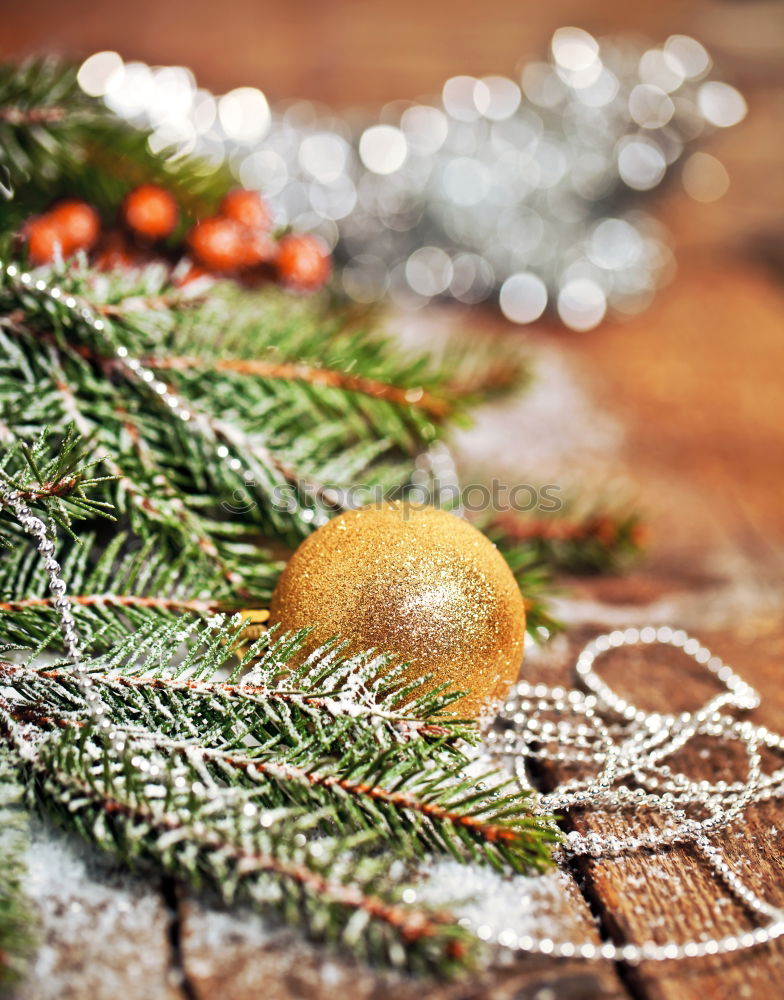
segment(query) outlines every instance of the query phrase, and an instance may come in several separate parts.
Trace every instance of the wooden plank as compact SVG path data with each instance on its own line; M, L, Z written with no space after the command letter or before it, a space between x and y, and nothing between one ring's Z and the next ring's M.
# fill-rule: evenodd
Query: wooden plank
M251 1000L263 984L264 1000L304 997L320 1000L420 1000L424 989L429 1000L461 1000L484 997L494 1000L530 1000L557 997L561 1000L626 1000L629 994L610 963L560 962L544 958L525 958L493 964L478 974L447 983L427 982L391 974L381 974L349 959L308 945L295 931L270 928L255 916L215 911L201 901L189 899L182 902L180 914L182 964L189 997L199 1000ZM597 940L595 924L573 881L552 876L547 878L547 886L531 899L537 919L557 933L580 939ZM551 879L557 879L557 889L553 892Z
M553 647L540 668L546 682L574 683L569 671L575 650L587 636L622 623L667 622L693 631L761 691L764 703L750 718L780 731L784 717L784 692L780 666L784 649L784 520L781 503L784 436L781 372L784 368L784 343L781 338L782 292L760 273L706 259L686 267L679 281L642 317L624 327L605 326L592 341L561 338L563 352L590 374L594 403L621 418L624 427L623 470L634 481L652 529L652 557L630 577L577 581L562 609L570 621L594 622L571 631L566 650ZM754 925L749 916L691 850L674 849L655 856L589 862L581 867L582 888L608 934L621 941L667 940L728 933ZM657 1000L778 996L784 979L784 947L780 943L735 958L621 970L632 995ZM718 690L691 662L670 651L619 651L601 664L601 674L643 708L662 711L693 709ZM774 904L784 905L784 806L780 801L751 808L747 817L716 838L730 862L749 879L751 887ZM727 781L742 774L739 758L703 740L678 756L684 771ZM576 830L615 830L617 820L587 814L573 818Z
M600 920L605 934L618 943L679 941L735 933L756 924L701 859L689 848L673 848L663 852L634 854L620 859L591 860L576 867L584 894ZM654 1000L721 1000L739 997L775 996L784 979L784 945L777 943L736 957L668 964L648 963L638 968L624 967L620 971L633 996ZM706 681L698 666L671 649L618 650L608 655L599 668L604 679L623 695L633 697L642 708L661 711L691 711L716 692L719 686ZM784 906L784 805L779 801L752 807L745 817L715 838L733 868L747 880L751 888L774 905ZM742 675L771 699L751 718L768 725L781 718L780 656L784 648L784 629L751 643L738 641L737 634L705 634L701 637L719 654L735 664ZM716 744L706 739L689 746L675 759L680 770L711 780L737 780L743 773L741 754L716 753ZM567 654L545 654L531 678L569 684L572 660L582 640L598 630L588 626L570 636ZM623 833L627 821L586 811L574 814L569 825L580 832ZM557 773L548 768L541 775L542 787L550 787Z
M36 822L32 836L26 891L37 912L39 946L24 982L14 994L16 1000L184 1000L177 968L171 946L172 914L160 891L160 879L147 881L134 876L78 839Z
M189 0L186 17L182 4L140 0L133 5L94 5L82 9L80 18L71 17L68 6L52 0L29 0L4 13L0 52L17 55L51 49L80 57L101 49L121 47L125 56L163 65L180 64L197 70L199 83L221 92L240 85L255 85L276 98L309 98L344 107L379 107L387 102L439 93L445 79L456 74L514 74L521 58L542 59L554 28L574 23L600 35L622 33L662 43L674 31L692 34L706 43L721 62L747 77L775 71L779 64L781 28L778 5L770 0L736 6L701 0L662 0L655 4L621 4L614 0L594 0L588 5L565 0L521 6L516 0L497 0L487 13L473 0L399 0L393 5L380 0L335 0L328 4L307 0L295 5L282 0L230 0L225 17L215 18L211 0Z

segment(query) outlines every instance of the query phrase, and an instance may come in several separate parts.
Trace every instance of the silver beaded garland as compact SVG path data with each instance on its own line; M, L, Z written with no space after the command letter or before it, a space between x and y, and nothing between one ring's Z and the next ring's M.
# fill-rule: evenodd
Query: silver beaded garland
M588 692L523 682L517 684L498 717L502 726L485 734L489 755L511 766L522 788L533 794L537 812L544 814L589 808L598 813L637 811L626 837L571 831L557 854L562 863L574 856L608 857L688 843L694 846L741 903L767 922L750 931L710 939L660 944L624 945L563 942L517 935L512 927L492 935L472 927L480 937L510 949L568 957L601 958L632 963L722 955L768 943L784 935L784 911L761 898L737 875L708 836L728 825L753 804L784 795L784 766L766 774L761 769L760 747L784 753L784 737L721 711L727 707L744 712L759 706L759 694L718 657L682 630L650 626L614 631L591 640L576 658L575 676ZM643 711L616 693L593 669L597 659L613 648L662 644L679 649L716 677L726 689L696 711L670 715ZM745 747L747 768L745 778L731 783L696 780L672 770L664 761L699 733ZM592 777L567 779L548 794L532 791L525 767L531 759L589 766L599 770ZM666 827L641 825L641 819L653 811L668 819Z

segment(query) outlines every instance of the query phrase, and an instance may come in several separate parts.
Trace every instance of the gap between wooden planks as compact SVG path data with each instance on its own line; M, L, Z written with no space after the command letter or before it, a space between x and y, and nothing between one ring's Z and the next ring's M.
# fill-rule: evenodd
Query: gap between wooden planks
M674 847L664 851L633 854L623 858L582 862L574 869L584 895L599 919L605 936L619 943L661 942L723 935L755 926L752 918L691 848ZM731 957L668 963L646 963L638 967L621 966L619 972L631 996L645 1000L717 1000L779 996L784 982L784 944L778 943ZM673 650L654 648L613 651L598 668L606 680L645 709L679 712L696 708L717 691L718 685L705 678L695 664ZM714 839L736 871L749 881L752 888L772 903L784 907L784 804L775 801L751 807L743 819L733 824ZM763 707L749 717L772 727L780 721L780 664L784 646L784 629L776 629L748 643L730 632L700 636L763 693ZM707 739L691 744L676 756L678 768L707 779L731 781L743 776L742 752L716 755L716 743ZM531 679L568 684L573 655L596 628L586 627L571 634L566 657L561 644L558 655L546 654ZM593 813L589 809L572 815L568 826L581 832L622 833L624 822L617 817ZM549 765L540 771L539 783L550 788L558 773Z

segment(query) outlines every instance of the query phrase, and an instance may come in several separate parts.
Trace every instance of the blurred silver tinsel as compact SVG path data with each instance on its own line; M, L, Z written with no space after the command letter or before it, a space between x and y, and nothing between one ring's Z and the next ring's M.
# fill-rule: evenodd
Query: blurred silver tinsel
M278 224L317 232L335 252L345 292L364 303L387 295L414 306L443 296L474 304L497 295L501 310L512 322L534 322L549 306L567 326L581 331L596 326L608 311L619 316L640 311L673 270L673 258L661 226L636 207L641 194L659 186L674 163L685 157L683 180L688 192L702 201L720 197L729 182L722 163L704 152L690 154L689 144L709 130L731 126L743 118L747 107L739 91L708 76L712 61L701 44L688 36L673 35L660 47L646 49L621 38L598 40L579 28L563 27L554 33L548 62L527 62L518 78L457 76L446 81L440 99L427 103L398 102L386 106L375 121L350 119L309 101L269 104L261 90L245 86L218 97L198 87L189 69L124 62L116 52L100 52L88 58L78 72L82 88L131 121L151 130L152 148L201 157L209 164L225 160L240 183L267 196Z

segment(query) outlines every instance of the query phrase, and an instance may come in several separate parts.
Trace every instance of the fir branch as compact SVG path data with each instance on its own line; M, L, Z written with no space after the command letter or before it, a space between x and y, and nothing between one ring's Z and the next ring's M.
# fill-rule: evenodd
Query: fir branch
M384 722L390 727L385 740L402 746L417 738L441 742L446 749L475 735L471 729L445 719L433 723L402 712L393 713L369 706L359 711L356 705L341 706L332 693L270 689L263 685L245 684L194 680L189 678L92 673L92 677L105 699L115 706L118 713L128 713L152 726L155 713L170 703L174 707L165 709L167 732L192 735L195 731L183 706L202 697L213 711L223 711L240 719L244 733L253 731L257 735L269 720L273 730L282 725L280 713L299 709L304 714L292 724L286 718L286 736L297 747L313 745L308 724L323 716L319 738L328 736L328 728L341 715L344 722L358 718ZM31 667L0 660L0 675L16 687L18 695L26 699L25 705L57 705L73 715L79 708L78 685L69 670L55 667ZM39 715L36 708L21 707L17 710L31 717L37 724L60 725L54 715ZM231 703L236 700L242 703L238 709ZM305 724L301 731L298 726L303 719ZM158 700L162 693L166 702ZM378 727L374 738L379 739Z
M547 518L526 518L510 514L497 516L487 527L488 534L497 542L530 550L545 564L554 569L572 572L604 572L619 568L639 556L645 543L645 530L639 515L632 513L617 514L593 513L586 517L576 518L560 515Z
M357 753L356 748L325 758L307 744L289 755L276 744L263 752L244 753L201 745L195 741L141 735L133 728L127 732L139 745L198 761L214 776L256 791L259 803L271 808L285 804L310 809L333 808L333 822L342 832L374 830L406 852L447 851L461 861L468 857L521 871L548 865L547 843L555 838L545 827L544 819L526 812L520 792L501 794L512 783L496 783L489 794L477 793L476 780L464 777L464 761L446 766L437 756L412 753L408 744L405 756L392 759L390 751ZM81 727L84 723L71 717L44 714L32 704L8 709L18 721L31 722L41 728ZM0 662L0 675L12 680L20 671ZM63 683L63 677L52 671L42 671L40 676ZM166 685L155 681L158 692ZM274 690L265 696L275 699Z
M544 818L532 815L524 796L503 794L505 783L489 776L467 778L463 772L466 762L460 745L477 740L476 728L444 713L459 692L427 691L427 679L403 684L404 665L392 665L389 656L348 656L332 642L305 656L306 633L261 636L225 681L216 679L230 659L243 624L191 623L185 628L179 623L150 623L110 651L85 665L116 726L134 734L139 728L151 733L150 744L202 756L205 761L243 772L254 789L260 775L275 780L271 807L302 793L312 809L340 804L347 807L343 821L362 829L386 828L388 838L410 853L435 848L521 869L547 863L550 831ZM61 667L27 667L0 663L0 674L15 691L15 702L23 712L42 713L52 719L77 720L85 717L77 680Z
M219 498L246 496L244 520L279 534L301 537L313 528L314 508L334 507L341 487L350 485L363 473L369 487L382 480L402 483L412 472L412 460L398 451L395 442L379 435L381 420L400 442L411 437L410 416L417 408L331 386L308 386L304 397L290 380L254 379L228 372L176 372L176 383L150 385L137 371L132 357L144 357L159 338L150 339L148 325L163 317L170 326L172 310L161 310L128 319L106 321L100 338L87 322L83 328L59 307L67 301L68 280L56 302L29 283L22 287L9 277L0 289L0 310L8 293L5 328L19 339L19 350L9 350L8 365L18 370L24 366L27 380L35 379L49 422L70 418L105 447L112 475L119 476L117 498L123 511L125 496L136 498L127 512L137 517L147 515L171 531L205 540L205 531L185 530L180 503L195 516L205 487ZM117 394L125 399L124 412L134 414L136 462L126 462L123 445L127 421L117 413ZM377 378L372 363L367 373L347 372L347 376L395 386L405 393L416 368L409 367L402 383ZM274 502L277 489L294 486L291 510ZM216 308L213 300L196 310L201 323ZM84 283L76 280L74 302L83 301ZM95 313L105 300L92 295L88 306ZM182 406L192 415L185 428L179 414ZM122 353L106 363L108 345ZM188 328L194 310L178 317ZM412 387L417 394L430 390L420 382ZM168 401L176 397L182 401L174 413ZM56 398L45 391L47 381L58 392ZM58 396L60 415L52 412L51 404ZM118 391L118 374L129 386ZM31 433L29 410L24 433ZM40 342L45 343L50 353L41 352ZM13 318L22 310L24 321ZM359 340L350 335L352 348Z
M368 959L444 974L455 971L469 958L470 940L447 914L401 903L402 888L388 875L389 861L366 855L372 835L313 839L313 831L326 817L322 814L305 814L297 810L260 810L249 796L242 802L208 779L205 788L203 772L181 757L174 766L130 738L119 758L109 761L92 742L89 729L67 729L40 742L32 753L27 746L27 767L35 779L36 789L44 809L113 853L120 852L129 862L152 864L198 885L206 884L230 903L240 898L265 907L274 906L284 918L305 926L316 939L341 942ZM25 742L24 732L1 706L6 737L18 745Z
M374 745L385 747L409 744L415 736L433 736L440 745L446 732L452 752L459 742L475 743L478 735L475 725L444 713L461 693L427 689L427 677L404 684L405 664L394 664L390 654L367 653L347 655L345 645L330 641L308 655L305 645L308 630L278 636L266 631L237 661L234 650L246 624L240 615L229 621L220 616L205 623L196 618L151 619L85 664L109 706L120 713L129 713L152 729L163 695L172 707L166 714L164 733L174 736L195 734L190 719L208 708L221 718L220 738L232 746L242 746L245 733L262 743L283 733L289 745L299 747L320 740L326 749L342 738L357 746L370 737ZM79 686L69 671L56 664L37 668L6 664L1 668L13 678L18 693L33 702L61 695L69 712L79 710ZM37 681L45 685L38 694Z

